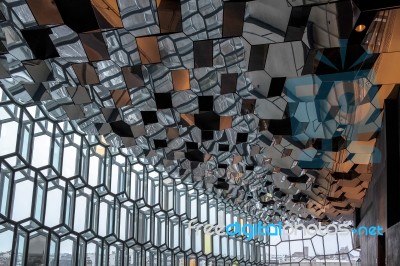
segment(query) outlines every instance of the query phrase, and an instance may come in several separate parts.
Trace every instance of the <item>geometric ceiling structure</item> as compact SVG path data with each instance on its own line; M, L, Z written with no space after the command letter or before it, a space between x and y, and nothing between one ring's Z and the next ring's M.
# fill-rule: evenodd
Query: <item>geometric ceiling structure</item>
M361 205L372 176L372 162L378 158L375 143L382 126L383 101L391 92L396 82L385 83L377 66L386 51L377 37L397 19L397 6L390 1L374 4L361 1L287 0L226 1L218 0L57 0L53 1L5 0L0 3L0 87L2 92L0 118L1 143L5 147L0 154L1 170L0 189L5 197L0 202L0 235L14 232L10 265L31 264L35 256L33 245L44 246L48 265L62 265L62 250L71 250L73 265L83 265L87 254L98 254L93 265L163 265L174 258L174 265L217 265L274 263L264 248L279 244L267 238L245 244L244 240L233 245L234 255L220 255L230 238L222 239L209 250L210 239L203 237L199 245L184 241L185 231L157 238L153 222L177 229L198 216L198 223L217 223L211 217L228 215L267 222L325 223L349 221ZM294 263L311 262L327 255L327 251L315 252L315 246L327 236L312 240L314 255L304 255ZM27 211L18 212L10 199L25 195L30 198ZM352 248L343 251L339 241L337 253L345 256L342 262L352 263ZM58 212L56 220L50 217L51 210ZM103 258L113 255L113 263Z

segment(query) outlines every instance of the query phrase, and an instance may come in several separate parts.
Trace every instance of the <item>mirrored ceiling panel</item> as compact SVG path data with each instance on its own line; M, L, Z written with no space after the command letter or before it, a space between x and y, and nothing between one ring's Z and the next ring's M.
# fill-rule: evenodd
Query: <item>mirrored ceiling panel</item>
M233 265L237 261L254 265L265 265L286 254L290 241L265 237L251 241L228 237L214 238L189 233L188 224L192 218L198 224L245 220L271 222L324 223L350 221L362 202L371 179L376 140L382 126L383 101L399 82L400 47L397 33L400 23L398 4L392 1L365 2L361 1L267 0L243 1L199 0L71 0L39 1L5 0L0 3L0 143L2 148L0 152L0 238L14 238L12 250L20 253L9 257L23 265L46 264L53 265L77 265L86 257L95 265L154 265L161 261L178 265ZM313 262L331 255L343 255L343 261L356 262L351 238L346 245L336 242L342 249L324 250L322 241L331 241L328 236L304 237L293 248L301 261Z

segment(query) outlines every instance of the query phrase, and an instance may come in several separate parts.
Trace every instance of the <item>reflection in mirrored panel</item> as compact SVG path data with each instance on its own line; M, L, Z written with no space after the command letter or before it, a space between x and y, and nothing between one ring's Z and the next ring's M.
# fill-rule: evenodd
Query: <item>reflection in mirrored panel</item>
M28 0L27 3L32 12L36 19L39 25L46 25L63 24L63 21L57 7L54 2L47 0L33 1L35 0Z
M91 4L92 4L95 15L99 24L100 28L104 29L115 28L122 28L123 26L117 0L108 0L104 1L100 0L91 0Z
M202 0L83 0L79 1L55 0L3 0L0 8L0 265L104 265L113 266L176 265L180 266L275 265L358 265L360 258L360 239L354 234L333 234L300 230L295 235L283 234L278 235L216 234L217 227L254 225L259 222L275 224L345 224L351 228L354 215L358 213L373 179L373 164L382 159L378 148L380 134L384 133L385 100L398 91L400 48L397 32L400 26L398 3L392 1L264 0L242 1Z

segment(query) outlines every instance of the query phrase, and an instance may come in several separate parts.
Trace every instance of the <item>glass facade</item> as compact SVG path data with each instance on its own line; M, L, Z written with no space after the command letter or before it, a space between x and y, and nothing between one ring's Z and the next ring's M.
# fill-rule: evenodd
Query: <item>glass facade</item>
M400 58L400 43L393 33L400 29L400 9L390 1L273 0L235 1L218 0L0 0L0 266L65 266L140 266L155 265L177 266L308 265L312 266L360 265L360 237L353 229L358 225L356 219L372 179L372 165L381 162L382 154L376 144L382 128L385 100L395 92L400 81L398 73L394 71ZM259 224L346 225L349 233L299 231L295 234L261 235L236 234L233 225L253 230Z
M73 123L49 120L42 108L35 106L24 108L13 103L2 92L0 110L0 141L1 145L0 208L0 265L196 265L273 265L278 264L323 265L331 261L345 265L356 265L359 251L353 248L352 236L348 234L307 235L301 231L292 236L259 236L249 241L245 240L245 236L222 236L205 233L201 230L189 229L189 222L193 220L194 228L200 224L225 225L236 222L257 224L260 220L259 213L244 209L207 191L200 182L192 182L190 175L182 179L172 167L171 171L145 163L122 150L107 145L96 137L82 134Z

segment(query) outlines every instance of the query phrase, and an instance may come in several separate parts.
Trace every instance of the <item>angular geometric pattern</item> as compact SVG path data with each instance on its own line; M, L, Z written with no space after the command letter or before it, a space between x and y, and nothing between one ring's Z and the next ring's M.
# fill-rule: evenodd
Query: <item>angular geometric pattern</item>
M0 265L33 265L37 263L48 265L142 265L165 265L169 263L176 265L262 265L278 263L320 263L336 258L345 265L356 262L359 251L353 249L352 235L337 235L325 234L309 235L304 231L292 236L259 236L249 241L243 236L212 236L188 228L191 220L198 225L239 223L255 223L267 217L255 209L242 208L211 193L199 182L193 183L190 174L182 175L176 166L166 170L134 158L127 149L118 150L105 144L93 136L85 135L74 125L67 121L61 122L49 120L41 107L22 108L14 104L2 93L0 133L0 143L2 148L0 152L1 171L0 180L0 236L3 242L0 246ZM275 221L281 220L276 216Z
M73 5L61 1L50 7L60 12L56 26L49 27L50 21L34 21L44 12L21 2L17 7L7 7L10 13L24 8L26 17L7 15L2 27L6 40L7 75L2 80L2 87L14 101L25 106L34 104L44 106L48 116L60 121L73 120L85 134L103 136L106 142L115 147L126 147L134 157L168 168L175 165L184 173L190 173L193 182L203 181L210 190L238 204L245 204L247 198L252 198L253 208L259 208L263 195L271 190L276 203L290 201L297 195L306 194L310 201L299 209L286 205L287 209L304 219L310 214L318 219L347 217L359 206L370 178L370 160L375 134L380 128L382 106L374 106L371 101L378 95L379 87L372 85L366 78L376 56L367 52L359 45L350 45L327 30L312 36L308 34L320 13L328 11L334 13L348 6L348 2L319 6L289 6L282 1L272 9L273 1L233 2L207 1L185 1L178 5L173 1L144 1L135 4L111 0L103 3L116 12L111 14L93 1L81 5L91 15L81 19L85 26L71 20ZM356 191L342 191L326 193L332 189L322 184L331 178L330 172L342 173L340 180L351 171L363 176ZM340 194L345 210L326 202L329 197L337 198ZM261 10L269 14L280 12L284 19L265 18ZM160 23L168 18L174 21L170 28L163 26L160 36ZM325 36L338 41L329 45L324 42ZM369 112L362 120L356 118L360 112ZM368 145L370 149L357 149L356 145ZM230 15L235 15L235 21L228 24ZM216 180L225 184L222 190ZM195 147L190 143L202 143ZM336 61L339 54L342 62Z
M0 86L3 93L1 118L4 146L1 159L4 172L0 187L3 191L1 221L5 221L6 234L15 230L13 249L23 255L11 255L15 263L30 263L29 246L39 240L46 249L49 264L55 258L63 259L61 250L68 250L73 262L84 261L85 253L96 253L95 265L114 254L116 265L126 264L137 253L148 260L169 263L172 256L190 264L192 258L199 263L234 263L234 257L241 263L262 264L279 257L279 251L275 257L258 253L270 244L269 239L247 242L235 238L213 239L200 235L196 241L184 236L184 224L197 217L197 223L216 223L220 211L225 215L272 222L326 223L351 219L355 208L360 207L371 177L372 153L376 153L375 142L382 123L383 99L390 94L392 86L382 85L374 78L373 67L380 53L364 43L368 30L358 31L355 25L375 28L377 12L362 13L364 5L350 1L305 1L259 0L255 1L189 0L96 0L66 1L5 0L0 5ZM229 243L225 256L209 258L211 241L217 241L222 249ZM13 207L24 194L33 200L16 213ZM328 254L323 252L308 257L303 255L307 260ZM152 221L166 229L156 229ZM247 250L236 252L245 245ZM142 261L132 265L147 264ZM96 252L88 252L89 246Z

